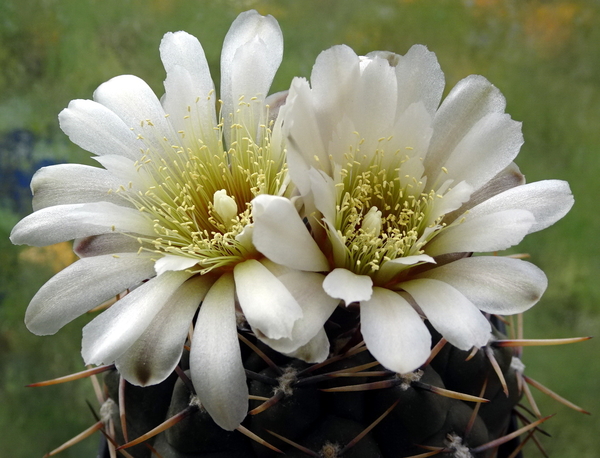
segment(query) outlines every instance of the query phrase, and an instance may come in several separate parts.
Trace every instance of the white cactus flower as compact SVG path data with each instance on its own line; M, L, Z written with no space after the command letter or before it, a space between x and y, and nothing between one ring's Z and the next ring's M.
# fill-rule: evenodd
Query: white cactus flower
M322 290L324 256L318 251L299 270L276 265L259 253L252 243L252 198L269 194L284 196L288 194L285 162L278 128L267 105L281 102L282 96L266 97L283 53L283 37L275 19L249 10L235 19L225 39L221 60L221 87L219 104L202 46L196 38L184 32L166 33L159 48L166 72L165 95L160 101L145 82L134 76L119 76L101 85L94 93L94 100L73 100L59 117L61 127L74 143L91 152L104 168L70 164L42 168L32 180L34 213L17 223L10 236L13 243L40 246L75 239L75 249L81 259L49 280L33 298L26 312L26 326L37 335L53 334L70 321L123 292L129 292L83 328L82 354L86 364L114 363L128 382L143 386L159 383L171 374L180 359L191 324L201 302L191 346L190 365L193 383L204 407L221 427L234 430L248 413L248 390L237 337L236 312L238 305L255 334L276 349L317 361L326 358L329 346L322 326L338 303Z
M513 162L523 142L520 124L505 113L505 100L499 90L481 76L470 76L459 82L440 105L445 79L434 54L422 46L414 46L403 56L379 51L360 58L347 46L337 46L323 52L317 59L309 82L299 77L294 80L282 113L288 152L289 175L301 193L315 240L306 240L305 252L321 248L331 265L323 286L330 296L360 306L362 335L369 350L386 367L399 373L411 372L425 362L430 353L431 337L423 319L427 319L450 343L463 350L486 345L490 337L490 324L481 312L504 315L523 312L537 302L548 284L543 272L531 263L506 257L470 255L474 252L492 252L516 245L528 234L546 228L564 216L574 203L568 184L557 179L527 184ZM275 262L298 269L296 256L283 248L300 242L283 230L264 239L255 235L255 246ZM268 208L254 219L257 228L275 218ZM282 199L280 205L293 205Z

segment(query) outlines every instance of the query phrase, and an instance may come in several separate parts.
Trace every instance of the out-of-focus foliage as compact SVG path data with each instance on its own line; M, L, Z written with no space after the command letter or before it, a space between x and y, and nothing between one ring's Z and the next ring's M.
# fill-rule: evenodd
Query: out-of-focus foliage
M600 269L600 245L596 242L600 221L596 200L600 157L600 4L598 0L108 0L5 0L0 3L0 241L0 437L8 457L39 457L94 422L84 402L96 403L88 381L41 389L24 389L25 384L83 369L79 353L81 324L90 318L83 317L51 338L30 335L22 323L26 305L37 289L56 271L72 260L68 246L33 249L12 246L7 238L13 223L30 211L27 183L36 168L57 161L93 162L60 132L55 116L73 98L90 98L97 85L118 74L131 73L144 78L160 96L164 74L157 47L164 32L184 29L200 38L217 82L221 43L231 22L239 12L250 8L276 16L284 32L286 51L272 90L285 90L293 76L308 76L319 51L344 42L360 53L384 49L404 54L412 44L421 43L435 51L446 75L448 88L472 72L484 75L504 92L512 118L522 121L526 142L517 160L528 181L555 178L569 180L577 203L566 218L547 230L529 237L516 251L528 252L549 277L550 287L540 303L525 315L526 336L546 338L593 334L600 328L600 283L595 278ZM595 341L565 347L525 349L526 373L598 415L600 403L595 393L600 370L594 362L600 348ZM600 447L598 416L584 417L538 395L544 413L560 413L546 427L554 437L544 443L554 456L595 457ZM92 456L96 445L93 439L61 455L67 457ZM533 446L527 446L527 458L540 456Z

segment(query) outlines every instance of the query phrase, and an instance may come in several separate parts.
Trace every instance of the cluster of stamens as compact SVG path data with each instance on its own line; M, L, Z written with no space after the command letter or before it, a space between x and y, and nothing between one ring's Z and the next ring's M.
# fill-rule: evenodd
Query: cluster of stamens
M411 159L408 155L401 156L397 151L392 167L384 165L384 149L378 149L369 161L366 156L361 156L361 161L356 159L362 154L359 148L351 149L345 156L346 164L339 172L336 185L337 191L337 198L335 227L345 244L347 254L345 267L358 274L369 275L378 271L383 263L397 258L422 254L424 245L443 227L441 223L442 217L432 220L429 215L437 200L444 197L432 190L425 192L425 178L403 173L403 164Z
M215 133L206 139L194 137L193 132L178 131L179 144L170 145L166 138L161 139L162 148L156 148L156 143L145 142L149 145L135 165L140 184L117 190L153 221L156 237L138 237L143 250L150 250L160 254L171 254L196 259L198 263L190 271L205 273L216 268L231 266L243 260L256 256L256 252L249 240L243 236L244 229L252 223L250 201L257 195L265 193L277 194L284 182L287 171L283 159L272 156L270 143L271 133L270 126L259 125L260 133L248 132L246 127L238 123L232 124L229 148L225 148L223 140L223 122L215 127ZM251 104L240 99L238 113L251 108ZM147 120L145 130L154 126Z

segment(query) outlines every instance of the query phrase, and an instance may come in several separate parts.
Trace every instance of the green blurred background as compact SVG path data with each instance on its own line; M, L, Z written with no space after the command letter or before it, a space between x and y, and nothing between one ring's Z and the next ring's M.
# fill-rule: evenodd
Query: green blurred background
M522 122L526 142L517 161L529 182L549 178L569 180L576 200L573 210L554 227L529 237L512 252L527 252L547 274L551 283L541 302L525 315L525 337L548 338L598 334L600 327L600 257L598 200L600 163L600 2L596 0L547 1L535 0L232 0L212 1L190 0L3 0L0 6L0 236L0 457L40 457L94 422L85 400L97 404L89 380L45 388L23 388L28 383L55 377L83 369L79 351L81 327L90 317L82 317L53 336L37 338L23 327L24 310L34 293L48 278L74 260L68 243L42 249L12 246L7 238L13 224L31 211L27 183L36 167L54 162L91 162L87 153L70 144L58 127L57 114L73 98L90 98L96 86L115 75L130 73L143 77L160 96L164 74L157 47L165 31L186 30L201 39L216 80L222 39L237 13L250 8L276 16L284 32L286 52L272 91L285 90L293 76L308 76L318 52L335 44L346 43L361 55L378 48L404 54L412 44L423 43L436 53L447 78L447 90L462 78L472 73L484 75L505 94L511 116ZM544 428L554 437L541 440L553 457L593 458L600 454L599 339L568 346L525 349L526 373L593 413L591 418L571 410L536 391L535 396L544 414L558 413ZM98 436L59 455L66 457L94 456ZM525 457L542 457L533 444L527 444Z

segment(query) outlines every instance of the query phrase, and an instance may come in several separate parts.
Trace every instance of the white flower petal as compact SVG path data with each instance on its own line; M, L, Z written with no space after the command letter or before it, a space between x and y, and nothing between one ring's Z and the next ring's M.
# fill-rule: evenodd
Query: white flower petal
M323 289L323 285L324 275L310 272L291 271L282 275L278 278L293 296L301 307L303 312L303 316L295 322L292 335L294 340L302 342L303 344L316 335L317 330L321 329L324 324L331 315L339 303L338 299L330 297Z
M312 90L305 78L293 78L286 105L279 115L285 118L284 129L288 142L287 147L290 176L303 196L309 193L309 183L303 176L302 171L306 171L311 166L322 170L328 174L332 173L329 152L333 153L333 161L339 160L343 153L331 147L330 142L336 138L341 118L351 99L346 94L353 93L360 76L359 58L352 49L344 45L338 45L320 53L312 69L311 80ZM351 133L355 130L348 126Z
M440 103L444 88L445 82L445 78L438 62L435 54L422 45L413 45L404 56L399 56L399 60L395 68L397 80L398 92L398 113L402 112L412 104L418 102L422 102L428 113L433 117Z
M208 92L200 94L200 89L195 88L193 78L185 67L175 66L168 73L164 84L166 92L162 100L164 108L174 129L180 134L178 146L194 148L198 139L212 151L219 151L219 132L217 128L215 92Z
M140 176L144 176L142 169L136 168L136 162L127 157L111 154L108 154L92 158L99 163L119 181L119 184L130 189L131 188L142 189Z
M287 160L291 179L296 184L301 195L306 196L310 191L310 180L306 173L312 165L328 174L332 172L325 144L330 139L322 139L319 125L320 117L316 116L310 87L307 81L301 78L293 78L286 104L281 110L280 116L285 120L283 127L283 133L287 141Z
M411 295L436 330L441 333L448 342L462 350L468 350L474 346L481 347L486 345L491 335L491 327L488 321L479 310L462 294L450 285L438 280L428 279L417 279L401 283L401 287Z
M473 193L468 200L458 209L446 214L444 221L448 225L468 210L490 198L511 188L525 184L525 178L520 171L517 165L513 162L489 181L481 188ZM455 187L449 192L452 192L457 188Z
M328 238L330 243L331 243L334 261L334 265L340 266L345 264L349 255L348 250L346 249L344 240L341 235L337 231L333 223L328 220L324 219L324 222L326 226Z
M433 224L439 217L456 210L461 207L463 203L468 202L473 190L472 186L463 181L458 184L444 194L442 199L434 201L434 207L428 217Z
M245 226L241 233L235 236L235 240L241 244L244 248L250 252L254 251L255 249L254 245L252 241L253 238L254 226L251 224Z
M259 262L265 266L271 273L277 277L281 277L283 275L287 273L295 272L296 270L274 262L267 258L262 258Z
M197 38L185 32L166 33L161 42L160 49L161 58L168 76L164 82L165 94L162 101L165 110L169 115L169 119L176 131L186 131L193 139L200 138L211 150L218 147L216 108L214 86L206 58L202 47ZM192 128L194 132L187 132Z
M125 352L146 330L154 318L167 303L175 292L191 275L183 272L168 272L158 277L153 278L134 290L98 316L83 328L82 355L86 364L106 364L111 363Z
M237 428L247 414L248 404L248 390L237 335L234 294L234 281L231 274L224 274L211 288L205 298L199 312L195 328L190 354L190 367L193 383L201 402L216 423L225 430L232 430Z
M332 178L323 172L312 167L308 172L311 189L316 207L326 220L335 221L336 217L336 193L335 184Z
M169 32L165 34L160 45L160 55L167 74L165 82L165 95L162 103L167 113L171 116L175 116L180 124L188 112L188 107L196 107L201 114L200 120L209 119L214 127L216 118L216 111L214 97L209 97L214 91L214 86L203 48L197 38L183 31L173 33ZM184 80L180 76L185 76Z
M482 311L493 314L508 315L524 312L538 302L547 287L547 279L544 273L537 267L530 263L516 259L494 256L464 258L430 270L420 275L420 277L436 279L445 282L458 290Z
M137 210L132 208L119 206L108 202L96 202L98 203L59 205L41 209L24 218L13 228L10 238L14 244L26 244L34 246L42 246L100 234L115 232L131 232L141 234L154 235L153 225L152 221Z
M79 239L75 239L73 245L73 250L80 258L119 253L137 253L143 245L135 238L131 236L125 235L118 233L108 233L108 234L86 237Z
M340 268L336 268L327 275L323 283L324 290L333 298L344 300L345 304L348 305L354 302L366 301L370 299L373 291L373 283L371 278L365 275L358 275L346 269Z
M401 186L406 186L406 180L410 180L413 186L412 178L417 178L422 182L428 180L424 175L423 157L427 152L433 130L431 126L433 117L426 109L425 105L421 102L417 102L410 105L402 112L389 132L394 134L384 140L386 141L381 143L381 147L385 152L382 158L381 167L385 168L398 169Z
M193 86L188 88L189 90L188 94L191 98L190 103L197 97L205 97L214 89L214 85L210 75L210 70L202 46L197 38L183 31L169 32L164 35L160 45L160 56L167 74L173 69L178 66L185 68L192 78Z
M382 264L376 274L377 284L386 284L395 276L409 267L424 263L431 263L435 264L437 262L430 256L426 255L417 255L409 256L393 259Z
M458 252L487 252L503 250L519 243L529 232L535 221L534 215L526 210L505 210L493 213L476 215L471 213L466 216L464 222L457 222L452 226L445 229L426 245L425 250L427 254L434 257L442 254Z
M269 338L275 339L291 337L294 324L302 315L302 309L289 291L266 267L256 260L248 260L235 266L233 273L235 279L236 291L240 306L248 322L254 329L259 331Z
M269 121L276 121L278 117L280 109L285 105L290 90L285 90L275 93L271 94L265 98L265 103L269 108ZM281 141L278 135L282 132L275 132L276 128L277 129L281 130L281 123L275 122L275 126L273 132L271 145L273 146L278 145ZM277 153L278 152L278 148L276 148Z
M347 95L353 92L360 76L360 59L352 49L345 45L336 45L320 53L316 60L311 73L312 101L320 119L315 119L323 134L329 135L333 132L335 124L339 121L333 114L343 112L349 99ZM322 141L326 144L330 139L323 136Z
M149 257L139 256L132 254L122 254L118 256L109 255L99 256L79 260L52 277L36 294L31 301L25 315L25 324L31 332L40 335L46 335L53 334L66 324L81 315L130 288L138 285L141 281L150 278L154 275L153 261Z
M264 110L264 102L276 72L281 62L283 54L283 35L276 20L271 16L261 16L256 11L252 10L240 14L232 24L225 38L221 56L221 98L223 102L222 112L225 119L225 126L224 133L227 140L229 135L229 114L237 111L239 98L244 96L247 104L253 96L258 98L256 105L258 110ZM261 121L261 116L257 110L252 110L254 114L254 124L243 124L253 133L253 128L257 127Z
M137 138L128 125L111 110L99 103L89 100L73 100L59 115L60 128L68 135L71 141L86 150L98 155L117 154L136 160L142 155L140 149L144 146Z
M538 231L547 228L567 214L574 202L568 182L557 180L545 180L515 187L496 195L469 210L470 217L473 218L493 212L515 209L523 209L533 213L536 222L529 228L529 233Z
M508 114L490 113L474 124L455 147L447 159L444 165L448 172L438 171L438 176L443 176L447 174L457 182L465 181L476 190L480 188L496 175L507 167L517 155L524 141L521 131L521 123L512 120Z
M476 75L470 75L457 83L444 100L436 113L433 124L434 130L429 150L425 159L425 164L428 176L437 176L442 167L446 162L447 158L462 139L480 119L491 113L503 113L506 105L505 99L498 89L482 76Z
M397 84L395 70L386 59L376 57L372 58L363 58L361 76L354 86L352 96L353 102L349 109L349 115L353 121L354 128L364 140L363 147L365 151L370 151L376 147L378 139L382 136L384 132L388 132L395 118L397 106Z
M401 374L413 371L423 364L430 354L431 338L429 331L418 314L410 304L398 294L384 288L374 287L371 299L360 303L361 317L361 331L368 349L379 362L387 368Z
M329 269L327 260L310 234L291 201L286 198L262 194L252 200L252 215L254 220L253 241L255 247L262 253L274 262L296 269L310 271L324 271Z
M317 334L307 343L293 351L286 353L286 355L295 358L300 359L308 363L319 363L324 361L329 355L330 344L325 330L322 327Z
M290 338L270 339L259 336L261 340L279 352L299 358L295 352L300 350L302 354L311 355L309 363L323 353L327 356L329 345L327 341L327 348L322 348L320 338L302 350L299 348L307 345L318 334L323 331L323 326L340 302L326 294L322 287L324 275L310 272L291 271L277 277L288 290L296 300L302 309L303 316L294 322Z
M144 332L124 354L116 359L115 363L118 371L128 382L138 386L147 386L159 383L166 379L173 371L180 360L191 323L195 313L204 297L213 283L212 279L205 276L196 276L184 283L171 297L166 304L158 313Z
M241 138L249 136L259 143L263 131L259 127L266 125L266 106L265 102L272 78L267 80L262 72L261 64L269 61L271 57L261 40L257 38L238 48L234 58L235 70L232 76L232 95L238 95L234 102L231 113L222 111L226 121L225 128L227 133L225 137L228 144ZM242 135L237 137L236 132ZM237 126L243 126L240 130Z
M167 118L164 110L157 97L145 81L133 75L122 75L113 78L99 86L94 93L94 100L107 107L123 120L126 126L131 129L143 139L145 144L157 151L165 150L171 152L171 146L176 143L177 138Z
M108 190L117 190L120 184L113 175L104 169L77 164L60 164L39 169L34 175L31 182L31 188L33 195L32 205L34 211L47 207L64 204L73 204L91 202L106 201L125 206L132 205L119 195Z
M170 255L167 254L162 257L156 261L155 266L156 274L160 275L168 271L181 271L192 267L198 263L198 259L185 257L184 256Z

